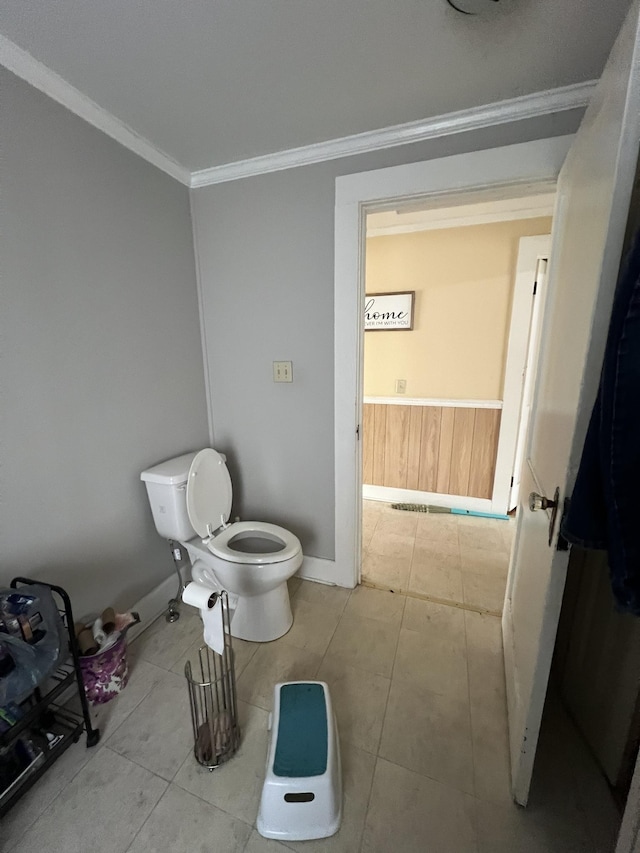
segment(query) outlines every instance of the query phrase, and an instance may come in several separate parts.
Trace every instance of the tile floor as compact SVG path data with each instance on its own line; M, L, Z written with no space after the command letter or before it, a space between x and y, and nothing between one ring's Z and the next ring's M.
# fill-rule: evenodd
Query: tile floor
M500 520L440 513L426 513L395 510L387 503L363 500L363 553L362 576L365 583L442 602L451 602L483 612L499 615L502 610L509 559L515 526L515 520Z
M243 741L237 756L212 774L195 764L183 667L201 643L200 617L186 608L179 622L169 626L161 617L130 647L131 679L123 694L97 712L103 739L92 751L75 744L1 823L0 850L57 853L282 853L288 850L324 853L611 853L618 817L605 785L557 703L550 701L530 807L525 811L510 803L504 682L499 618L493 616L365 587L352 591L293 580L291 586L295 623L289 634L274 643L252 644L234 640ZM260 838L255 828L267 743L267 720L273 685L278 679L317 678L326 680L331 688L341 740L344 783L344 819L338 835L324 841L282 844Z

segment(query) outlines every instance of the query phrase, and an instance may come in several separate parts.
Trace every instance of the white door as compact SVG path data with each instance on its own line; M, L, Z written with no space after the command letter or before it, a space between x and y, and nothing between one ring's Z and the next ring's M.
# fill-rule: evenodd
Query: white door
M640 82L639 5L634 2L559 177L539 369L530 424L518 512L517 529L503 617L503 628L514 800L525 806L527 801L566 574L568 553L556 550L558 522L549 541L550 510L529 510L528 495L533 492L551 499L558 486L560 502L571 492L596 391L621 253L640 141Z

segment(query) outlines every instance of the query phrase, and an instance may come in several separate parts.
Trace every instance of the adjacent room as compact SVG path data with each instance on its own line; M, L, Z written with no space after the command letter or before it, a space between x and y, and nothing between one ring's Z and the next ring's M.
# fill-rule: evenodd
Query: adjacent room
M363 581L376 586L501 615L518 500L516 471L522 463L518 437L525 435L530 404L524 389L532 387L536 369L539 326L544 300L554 193L541 191L535 196L486 201L454 198L424 210L416 204L367 216L366 289L370 314L384 311L384 297L398 292L411 302L409 327L394 329L382 318L377 328L365 328L363 400Z

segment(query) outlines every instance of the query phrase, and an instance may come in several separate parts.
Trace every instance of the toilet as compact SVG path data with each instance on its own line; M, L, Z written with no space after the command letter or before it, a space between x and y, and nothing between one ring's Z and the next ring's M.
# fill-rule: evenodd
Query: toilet
M218 590L226 589L235 607L231 622L231 636L254 642L265 642L277 639L288 631L293 621L286 581L301 567L303 557L301 543L294 534L282 527L265 522L228 522L232 503L232 486L224 455L209 447L168 460L142 472L141 479L145 483L156 529L162 537L182 543L190 555L192 566L192 579Z

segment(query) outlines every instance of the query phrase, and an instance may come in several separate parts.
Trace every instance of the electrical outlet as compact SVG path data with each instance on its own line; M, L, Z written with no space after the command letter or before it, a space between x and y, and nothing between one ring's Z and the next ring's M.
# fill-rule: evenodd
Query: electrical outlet
M406 392L406 380L404 379L397 379L396 382L396 393L401 394L407 393Z
M293 382L292 361L273 361L273 382Z

